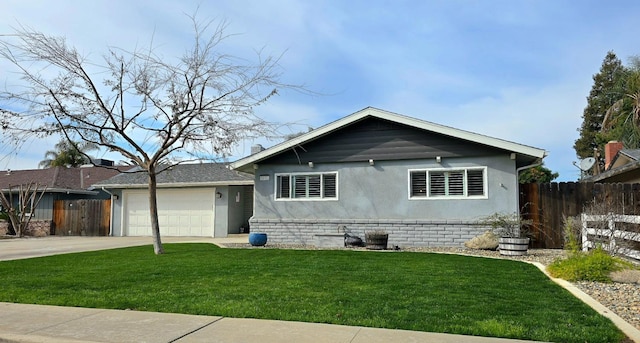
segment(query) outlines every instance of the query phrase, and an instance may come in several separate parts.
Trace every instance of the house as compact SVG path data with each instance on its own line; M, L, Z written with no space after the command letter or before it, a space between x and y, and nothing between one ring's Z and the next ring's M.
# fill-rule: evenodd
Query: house
M227 163L202 163L200 164L181 164L169 167L157 175L157 203L161 236L180 236L225 237L231 233L240 233L248 230L248 220L252 214L253 202L253 177L229 169ZM106 188L112 195L113 203L111 235L118 236L152 236L151 232L149 204L148 177L144 172L126 172L97 184L95 187Z
M624 149L623 142L611 141L605 145L605 164L603 172L583 179L583 181L602 183L640 183L640 149Z
M314 245L325 235L344 232L364 238L365 231L382 229L389 233L389 244L400 246L458 246L487 229L477 225L479 219L496 212L513 213L518 211L518 172L541 162L546 154L544 150L368 107L317 129L232 163L233 169L255 175L254 214L250 221L252 232L266 232L270 242Z
M39 189L45 189L45 193L35 209L32 209L32 225L39 227L40 234L56 234L56 228L60 234L61 227L55 228L55 218L54 208L62 201L67 201L85 199L109 199L110 195L102 190L91 188L92 184L99 182L118 174L124 167L110 168L89 165L78 167L55 167L43 169L21 170L8 170L0 172L0 190L6 194L13 186L15 193L17 185L38 184Z

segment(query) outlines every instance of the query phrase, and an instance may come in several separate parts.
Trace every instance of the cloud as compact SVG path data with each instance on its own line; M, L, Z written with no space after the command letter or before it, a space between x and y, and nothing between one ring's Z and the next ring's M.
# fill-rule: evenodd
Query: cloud
M228 19L230 37L221 48L225 52L252 61L258 49L269 55L282 56L283 82L303 84L319 95L312 96L286 90L256 111L269 120L318 127L368 106L372 106L549 150L547 166L560 173L563 180L577 180L577 169L570 164L575 158L573 146L592 80L608 50L614 50L621 59L639 53L634 45L636 18L640 4L627 0L604 3L593 1L579 2L560 0L551 2L529 1L398 1L391 3L362 1L222 0L213 2L160 0L57 1L55 6L44 0L4 0L0 20L0 34L6 34L18 22L50 34L66 36L69 42L98 61L108 45L129 49L148 47L151 38L158 53L169 58L180 56L191 44L193 37L188 15L197 10L201 19ZM13 76L0 73L0 82L4 83ZM26 151L14 160L31 158Z

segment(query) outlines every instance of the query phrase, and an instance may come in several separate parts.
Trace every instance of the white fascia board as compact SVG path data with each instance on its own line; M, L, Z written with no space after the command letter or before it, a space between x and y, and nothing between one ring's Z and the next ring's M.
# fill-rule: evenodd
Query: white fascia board
M543 159L547 154L545 150L472 132L438 124L370 107L364 109L330 123L317 129L284 142L262 151L239 160L230 164L231 169L239 169L258 162L288 149L318 138L364 118L371 116L442 134L502 149L508 151Z
M88 190L64 189L62 188L38 188L37 192L52 193L76 194L83 195L96 195L99 193L98 191ZM11 190L9 189L2 189L0 192L7 193ZM20 191L16 189L13 189L12 191L13 193L17 193Z
M205 187L228 186L253 185L255 181L251 180L240 180L238 181L224 181L200 183L158 183L156 188L184 188ZM119 189L144 189L148 188L148 184L97 184L92 187L98 188Z

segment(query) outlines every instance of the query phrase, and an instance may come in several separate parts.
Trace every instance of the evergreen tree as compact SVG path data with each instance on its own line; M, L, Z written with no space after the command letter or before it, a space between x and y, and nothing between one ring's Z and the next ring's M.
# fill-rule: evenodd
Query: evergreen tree
M530 183L550 183L560 175L556 172L553 172L549 169L542 165L534 167L524 170L519 176L519 183L523 184Z
M593 76L594 83L587 99L587 105L582 115L583 121L580 130L580 137L575 141L574 148L579 158L593 157L595 147L602 151L603 145L607 142L601 142L602 138L599 139L598 134L601 130L603 121L606 113L616 102L624 96L623 88L624 80L625 68L617 57L614 52L609 51L606 56L598 73Z
M605 143L611 140L616 140L624 143L625 148L635 149L640 148L640 59L637 55L630 59L630 66L625 68L623 82L621 83L620 98L608 109L603 120L601 131L596 137L598 142Z

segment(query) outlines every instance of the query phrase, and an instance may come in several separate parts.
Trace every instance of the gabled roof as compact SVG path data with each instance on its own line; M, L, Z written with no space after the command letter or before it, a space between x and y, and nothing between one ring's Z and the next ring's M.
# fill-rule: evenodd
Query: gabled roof
M253 177L230 169L227 163L200 163L198 164L180 164L167 168L157 175L157 187L161 188L174 187L219 186L226 185L253 185ZM123 173L104 181L94 185L97 188L102 187L115 189L132 188L147 188L148 184L148 177L146 173L142 172L138 169Z
M609 166L608 171L616 168L621 167L630 163L640 160L640 149L621 149L613 158Z
M70 168L62 167L55 167L43 169L19 170L8 170L0 172L0 190L7 190L12 186L24 185L30 183L36 183L47 187L47 192L83 193L92 194L96 193L90 191L91 185L109 178L120 173L120 169L107 168L91 166L85 167L74 167ZM128 169L132 167L118 167L121 169Z
M587 177L582 181L597 182L610 181L619 182L627 182L627 180L636 180L640 172L640 149L622 149L615 155L606 171L599 174Z
M542 159L547 155L545 150L500 139L468 131L458 129L410 117L394 113L371 107L368 107L359 111L292 139L279 144L267 149L231 163L231 168L248 172L251 172L251 166L260 162L297 146L313 141L361 120L371 117L390 121L423 130L429 131L448 136L500 149L518 154L527 156L534 159Z

